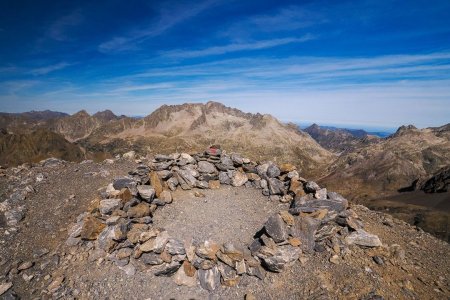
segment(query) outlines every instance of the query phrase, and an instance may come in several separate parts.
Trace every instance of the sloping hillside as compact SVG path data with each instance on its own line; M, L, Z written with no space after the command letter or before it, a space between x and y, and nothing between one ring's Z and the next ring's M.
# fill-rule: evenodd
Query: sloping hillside
M367 134L367 132L360 130L349 130L336 128L332 129L327 128L323 128L316 124L314 124L304 129L304 131L308 133L313 138L323 147L328 150L336 153L349 152L354 150L359 147L379 142L381 140L376 136Z
M84 154L80 147L69 142L60 135L43 129L40 129L31 133L15 134L7 133L4 129L0 134L0 165L13 166L27 162L36 162L49 157L59 158L70 161L79 161L84 158Z
M333 160L334 156L315 142L310 136L294 126L283 124L270 115L245 113L239 110L227 107L217 102L210 102L203 104L164 105L142 120L133 120L125 119L112 122L98 128L87 138L80 142L88 148L92 149L102 145L103 149L114 151L128 147L143 153L153 153L160 152L167 153L179 150L186 151L200 151L211 144L219 144L228 149L234 149L253 159L258 160L288 161L296 164L308 175L315 173L322 167L328 164Z
M450 165L450 138L448 125L437 128L428 128L420 130L411 125L400 127L394 135L378 143L359 148L338 158L328 169L328 175L321 179L323 183L344 193L353 198L373 198L395 193L399 190L410 187L416 181L421 178L428 178L442 168Z

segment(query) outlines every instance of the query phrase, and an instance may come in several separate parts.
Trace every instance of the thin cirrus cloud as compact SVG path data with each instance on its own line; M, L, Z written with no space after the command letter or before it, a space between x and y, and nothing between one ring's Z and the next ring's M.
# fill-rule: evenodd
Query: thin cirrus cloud
M244 43L232 43L227 45L221 46L215 46L202 49L198 50L177 50L169 51L162 53L162 56L168 57L179 58L190 58L206 56L219 55L235 52L244 51L248 51L264 49L271 48L288 44L295 43L300 43L308 41L313 39L314 37L309 34L299 38L291 38L293 37L266 40L262 40L254 42Z
M46 75L52 72L63 69L72 65L74 65L70 63L63 62L59 63L43 67L33 69L28 72L30 74L36 76L42 75Z
M103 53L110 53L126 51L138 48L138 45L149 38L158 36L175 26L192 18L219 3L219 0L208 0L199 3L199 4L188 7L186 6L178 7L176 12L171 11L170 7L162 7L157 21L144 28L136 29L131 30L129 33L122 36L116 36L109 40L102 43L98 46L98 50Z
M85 20L80 10L76 10L71 13L63 16L58 19L51 24L47 30L46 35L49 38L60 42L72 40L72 38L69 34L68 31L81 24Z

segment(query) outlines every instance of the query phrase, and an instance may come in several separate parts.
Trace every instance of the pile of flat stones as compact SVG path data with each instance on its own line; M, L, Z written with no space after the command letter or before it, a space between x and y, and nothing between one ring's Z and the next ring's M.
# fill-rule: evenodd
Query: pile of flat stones
M138 270L145 270L157 276L172 276L178 285L197 286L198 282L202 288L212 291L223 285L236 286L243 275L254 276L264 280L266 272L281 272L308 253L329 251L334 254L329 261L337 260L353 244L365 247L379 247L381 243L377 236L363 230L363 224L354 211L348 208L348 201L338 194L320 187L314 182L303 179L292 164L256 163L235 153L229 155L218 146L212 146L202 153L191 155L184 153L176 153L168 155L156 155L151 163L139 166L126 177L117 179L101 192L101 197L95 200L87 212L79 216L69 233L67 245L85 247L92 252L92 256L105 257L131 276ZM171 205L173 192L178 188L185 190L198 189L218 189L221 185L243 186L258 189L272 201L290 203L289 208L268 217L263 228L255 233L253 242L244 249L240 249L228 242L220 245L210 239L198 244L173 238L163 229L153 224L152 217L160 206Z

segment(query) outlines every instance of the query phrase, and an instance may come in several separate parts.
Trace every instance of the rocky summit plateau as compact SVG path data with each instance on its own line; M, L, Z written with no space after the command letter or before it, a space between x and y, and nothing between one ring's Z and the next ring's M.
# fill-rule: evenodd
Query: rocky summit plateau
M450 298L450 245L418 228L382 212L377 212L348 200L344 196L313 181L295 164L265 160L256 160L227 148L214 145L198 152L177 152L142 156L131 151L97 162L90 160L71 162L53 158L1 170L0 188L2 200L0 207L0 297L7 299L309 299L445 299ZM445 170L423 185L429 191L431 185L442 190L447 174Z

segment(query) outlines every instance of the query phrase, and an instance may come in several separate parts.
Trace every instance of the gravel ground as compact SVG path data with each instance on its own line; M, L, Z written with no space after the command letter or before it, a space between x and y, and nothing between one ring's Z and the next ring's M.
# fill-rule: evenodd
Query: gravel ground
M219 190L197 190L205 195L205 197L194 197L195 191L184 191L179 189L173 194L174 202L157 211L154 217L154 225L167 229L170 235L181 240L189 240L193 238L194 242L199 243L209 239L221 244L230 240L235 246L245 247L249 245L253 239L253 235L262 228L264 223L270 215L282 209L288 209L288 205L268 200L268 197L262 195L261 190L251 188L226 186L222 185Z
M104 187L116 177L125 175L137 165L132 162L121 160L111 164L70 164L52 169L46 168L34 168L22 171L0 179L0 186L8 190L4 194L8 194L22 183L28 181L37 190L20 203L26 207L25 219L19 223L18 232L12 232L9 227L0 226L0 286L6 282L13 282L12 289L23 299L48 299L52 298L75 299L243 299L246 293L253 293L257 299L362 299L373 292L387 299L450 299L450 245L395 218L389 225L384 224L385 214L371 211L362 206L352 207L362 220L367 231L378 235L385 246L375 249L366 249L355 246L335 264L330 262L331 253L327 251L301 255L301 259L281 273L267 273L264 280L244 275L237 286L232 288L223 287L211 293L197 287L177 286L170 277L156 277L145 269L139 267L135 275L129 276L110 261L96 257L84 247L69 247L65 245L68 228L80 213L86 211L89 204L97 195L99 189ZM197 198L193 196L194 191L175 191L173 203L157 212L155 216L155 226L167 228L172 235L183 239L190 235L202 240L210 237L220 243L230 240L238 244L247 242L272 211L283 209L284 205L268 201L258 190L223 186L218 190L201 191L207 197ZM386 249L397 243L406 254L402 263L387 255ZM55 294L44 292L52 281L60 276L64 278L60 288ZM35 264L19 273L9 271L15 269L20 261L29 261ZM39 183L35 183L37 173L45 173L45 179ZM385 262L381 265L374 262L374 255L381 256ZM42 254L44 249L48 250L48 254Z

